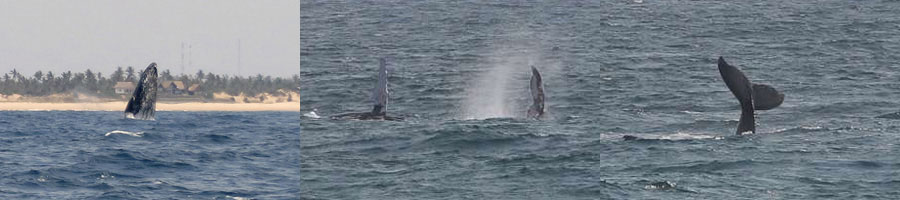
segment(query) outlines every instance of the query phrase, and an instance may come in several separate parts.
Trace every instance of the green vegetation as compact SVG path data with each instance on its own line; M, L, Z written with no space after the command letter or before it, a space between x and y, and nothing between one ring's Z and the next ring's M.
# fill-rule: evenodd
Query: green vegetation
M38 71L32 76L25 76L14 69L0 77L0 94L8 95L13 94L19 94L27 96L45 96L54 94L74 92L95 94L100 97L120 97L115 92L114 87L117 82L129 82L136 83L143 70L137 72L130 66L125 69L118 67L116 71L108 77L104 77L100 72L94 72L89 69L84 72L74 72L69 71L57 74L50 71L46 72ZM249 96L254 96L261 93L276 93L280 90L295 91L299 84L299 75L294 75L289 79L260 75L245 77L218 75L204 72L200 69L195 75L172 75L169 70L164 70L158 75L160 84L166 81L181 81L185 87L189 87L196 84L200 85L194 95L212 99L213 93L224 92L230 95L237 95L242 93Z

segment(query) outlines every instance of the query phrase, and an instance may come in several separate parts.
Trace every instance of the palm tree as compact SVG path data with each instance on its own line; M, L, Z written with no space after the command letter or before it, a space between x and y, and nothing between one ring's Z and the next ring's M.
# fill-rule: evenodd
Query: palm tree
M125 80L125 73L123 70L121 66L119 66L115 72L111 75L110 79L111 79L116 82L123 81L124 78Z
M18 81L19 74L17 70L15 69L14 69L11 71L12 77L14 80L14 81L18 82L19 80Z
M68 72L63 72L62 75L60 82L62 83L61 86L62 86L59 91L61 92L66 91L72 88L72 82L73 75L71 71L66 71Z
M204 75L202 68L200 71L199 69L197 73L196 74L196 78L195 82L197 83L201 83L203 81Z
M160 81L170 81L175 79L171 74L169 70L168 69L164 71L163 71L160 77L163 79Z
M132 82L136 82L136 78L134 72L135 72L133 67L132 66L128 66L126 70L126 80Z
M48 93L56 93L57 91L55 90L56 82L54 75L52 72L53 71L48 71L46 75L44 76L46 77L44 81L44 87Z
M85 78L83 83L86 88L87 89L92 92L96 91L96 87L97 79L94 73L89 69L87 69L84 74L85 74Z
M33 75L34 77L34 81L36 82L40 82L42 80L43 76L43 74L41 70L39 70Z

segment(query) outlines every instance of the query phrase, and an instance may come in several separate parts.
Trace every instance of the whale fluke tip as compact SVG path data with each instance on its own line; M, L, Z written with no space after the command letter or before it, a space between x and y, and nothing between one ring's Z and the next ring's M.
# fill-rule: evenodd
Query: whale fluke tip
M720 56L717 61L717 62L720 67L725 66L729 66L729 65L724 59L724 57Z
M754 109L757 110L769 110L777 107L781 105L784 99L784 94L778 91L773 87L768 85L762 84L758 84L754 83L752 86L753 94L752 94Z

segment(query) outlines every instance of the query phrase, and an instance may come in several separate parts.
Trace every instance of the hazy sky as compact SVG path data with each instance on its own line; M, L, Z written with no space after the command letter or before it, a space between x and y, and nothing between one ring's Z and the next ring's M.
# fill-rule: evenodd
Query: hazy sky
M245 76L258 74L286 77L299 73L299 1L285 0L107 0L0 0L0 76L15 68L27 76L33 75L37 70L59 72L68 70L81 71L88 69L101 72L107 77L118 66L131 66L142 69L152 62L157 62L161 71L168 69L175 74L182 73L182 43L184 43L184 73L195 74L198 69L219 74L239 74L238 44L240 39L240 73Z

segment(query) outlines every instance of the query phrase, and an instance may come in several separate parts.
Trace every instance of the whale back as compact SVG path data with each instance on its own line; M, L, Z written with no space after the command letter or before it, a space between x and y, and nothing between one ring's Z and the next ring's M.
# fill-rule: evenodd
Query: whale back
M719 57L718 62L718 68L725 84L740 103L742 112L737 131L738 135L748 132L755 132L755 124L753 100L753 92L751 83L744 74L737 68L728 64L722 57Z
M753 104L755 110L767 110L775 108L781 105L784 99L784 94L778 91L773 87L768 85L762 84L753 84L752 88L753 92Z
M380 65L379 65L377 81L372 93L372 98L374 106L375 107L372 112L374 114L382 114L386 112L386 106L388 102L389 95L387 87L388 87L388 76L386 60L382 57L379 61Z
M135 87L132 97L129 99L124 112L126 118L145 120L155 120L155 106L157 94L157 79L158 75L156 65L156 63L151 63L143 72L140 76L138 83Z

